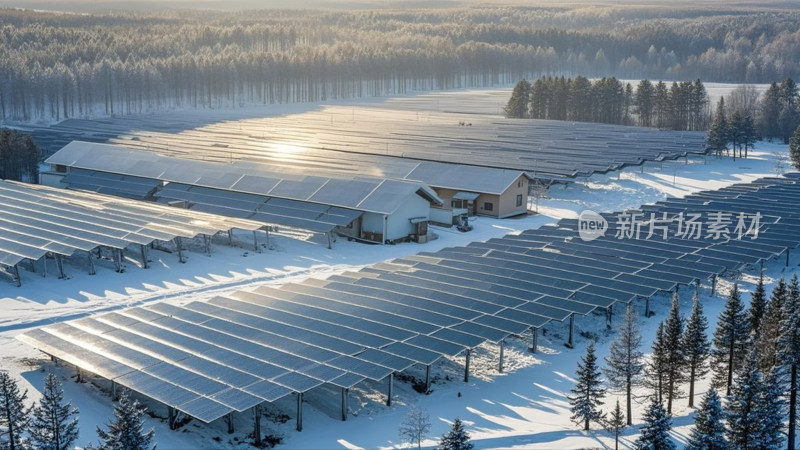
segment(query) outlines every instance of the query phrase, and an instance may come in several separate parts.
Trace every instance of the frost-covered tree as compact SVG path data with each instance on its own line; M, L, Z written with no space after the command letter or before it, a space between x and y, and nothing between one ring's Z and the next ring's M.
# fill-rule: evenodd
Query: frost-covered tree
M79 432L78 425L78 409L73 407L69 401L64 405L63 396L63 389L61 383L53 373L49 373L45 380L45 385L39 405L33 409L33 413L30 428L31 442L40 450L66 450L72 448L72 444L77 440Z
M622 411L619 400L617 400L615 407L611 412L608 420L606 424L607 430L614 434L615 442L615 450L618 450L619 446L619 438L621 431L625 428L626 424L626 419L625 415Z
M23 436L27 429L29 420L30 407L26 407L25 402L27 398L27 390L21 393L15 380L5 371L0 371L0 447L4 450L22 450L28 448L27 441Z
M763 273L761 273L758 284L751 295L751 300L749 310L749 320L748 322L751 336L754 342L757 342L761 331L762 320L765 313L767 302L764 285L764 278Z
M790 158L791 162L795 169L800 170L800 125L795 130L791 137L789 142Z
M663 401L665 389L666 360L664 346L664 324L662 321L658 326L655 338L652 345L652 353L645 366L645 374L644 383L647 388L651 389L659 402Z
M730 388L733 378L733 374L747 355L748 339L748 329L747 316L739 294L738 285L734 284L726 303L725 308L719 317L713 340L712 365L714 373L712 383L716 389L725 389L726 395L730 395Z
M789 301L789 291L784 279L782 278L772 291L770 298L766 306L765 313L761 326L762 330L755 345L758 356L759 364L762 374L776 370L780 370L781 363L779 359L779 342L781 335L783 322L787 313L786 305Z
M682 340L683 332L683 319L680 315L679 306L679 297L677 291L672 296L670 312L664 323L663 338L665 370L665 389L667 400L667 413L672 414L672 408L673 400L683 394L679 385L687 379L686 368L686 358L684 352Z
M504 108L505 116L507 118L524 118L528 116L528 105L531 88L531 83L522 78L515 86L510 99Z
M603 370L609 384L613 389L624 390L626 397L626 412L627 426L632 424L632 388L640 384L644 365L642 352L639 350L642 340L638 325L637 316L634 312L633 306L629 304L626 310L625 319L617 337L611 344L609 348L609 353L605 360L607 368Z
M144 431L142 417L146 408L140 406L139 402L130 398L127 390L123 390L120 396L118 404L114 406L114 419L108 425L107 431L97 427L97 433L100 439L101 448L105 450L153 450L157 447L153 444L154 430Z
M789 295L785 307L784 321L781 328L781 335L779 343L779 359L786 369L788 386L787 393L789 406L788 417L787 448L791 449L795 448L797 417L797 402L798 378L798 365L800 365L800 288L796 274L789 283Z
M421 448L421 441L424 440L431 427L430 417L428 413L416 407L412 407L405 417L399 428L399 435L404 442L411 444L417 444L418 448Z
M783 432L785 416L784 412L785 404L783 397L785 384L780 381L780 377L775 371L766 373L763 378L764 382L758 400L758 406L756 410L757 420L759 424L759 429L755 436L756 448L763 449L777 449L781 448L783 441Z
M744 450L768 450L776 448L775 425L776 419L779 424L782 420L776 409L780 409L780 397L775 395L773 388L767 386L758 365L758 359L755 351L750 351L742 366L737 372L728 401L726 414L727 424L727 440L733 448ZM774 383L774 379L768 376L770 382ZM766 405L771 401L775 405Z
M716 390L712 388L702 398L699 409L695 415L695 425L691 432L685 450L727 450L729 446L725 436L724 415L721 400Z
M571 395L568 396L572 414L571 420L577 424L583 424L585 430L589 430L591 422L601 423L605 414L600 410L606 391L602 386L601 372L597 364L594 343L590 342L587 347L586 353L579 362L576 372L577 383L571 390Z
M724 98L720 98L718 102L711 126L708 132L707 141L708 147L718 155L727 148L730 133L725 108Z
M469 434L465 429L462 422L459 418L456 418L453 423L451 429L441 437L438 449L443 450L472 450L474 446L472 442Z
M696 289L693 299L693 307L690 315L686 322L686 327L682 339L682 346L689 371L688 375L689 387L689 407L693 407L695 383L696 379L704 377L708 372L708 368L707 363L710 352L710 345L707 334L708 322L703 312L702 305L699 298L699 294Z
M675 450L675 445L669 435L672 424L671 416L666 411L662 403L655 396L651 396L651 401L643 417L644 422L640 430L640 435L633 445L636 450Z

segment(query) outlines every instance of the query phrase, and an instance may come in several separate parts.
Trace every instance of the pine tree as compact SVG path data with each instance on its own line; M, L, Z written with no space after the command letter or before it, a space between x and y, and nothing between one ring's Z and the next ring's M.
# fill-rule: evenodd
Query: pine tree
M782 433L784 424L784 410L785 404L783 398L783 389L784 385L780 380L781 377L775 372L769 372L763 378L764 381L761 390L759 394L757 407L755 411L757 423L759 424L759 428L754 437L755 444L754 448L763 449L777 449L781 447L783 439Z
M528 107L531 85L526 79L521 79L515 86L512 92L512 95L504 109L506 119L507 118L524 118L528 116Z
M79 431L78 426L78 409L72 407L70 403L63 404L63 391L60 381L53 373L49 373L45 380L45 384L39 406L34 409L30 429L31 440L38 450L66 450L72 447L73 443L77 440Z
M789 301L789 295L788 288L783 278L782 278L772 292L769 301L766 306L764 318L762 322L762 331L756 344L757 353L759 356L759 367L763 374L775 370L779 370L780 362L778 357L779 351L779 342L781 334L781 328L787 312L786 306Z
M655 338L652 345L652 354L647 362L645 366L645 377L644 382L645 386L651 389L659 402L663 401L665 390L665 386L666 360L664 346L664 324L662 321L658 326Z
M708 372L708 368L707 363L710 352L710 345L706 331L708 326L707 318L704 315L702 305L699 298L699 294L696 289L693 299L693 305L692 312L687 320L686 327L682 340L682 348L684 349L686 360L689 370L689 407L693 407L695 380L704 377Z
M663 343L664 347L665 376L664 380L667 399L667 412L671 415L673 400L681 395L680 384L686 380L686 359L682 345L683 327L683 320L679 312L679 297L677 291L672 295L671 308L669 314L664 323Z
M610 345L608 355L605 359L607 366L603 371L608 380L609 385L614 389L624 390L626 395L627 426L632 424L632 388L640 384L644 365L642 352L639 350L642 340L638 325L637 317L631 304L627 305L625 321L617 337Z
M779 340L779 359L786 368L788 382L787 393L789 405L788 418L789 427L787 435L788 443L787 448L794 449L796 437L797 415L798 365L800 365L800 288L796 274L790 282L788 291L789 293L785 308L784 320L781 327L781 336Z
M800 170L800 125L795 130L790 139L789 143L790 157L792 164L794 168Z
M621 431L625 428L626 424L626 418L620 406L619 400L617 400L615 408L612 411L609 417L609 419L606 425L607 430L614 434L615 442L615 450L618 450L619 446L619 438Z
M98 426L97 431L101 441L101 448L108 450L153 450L157 447L152 442L154 435L154 429L144 432L142 418L145 408L140 406L138 401L130 399L127 390L123 390L120 396L118 404L114 406L114 420L109 423L107 432Z
M27 398L27 390L20 394L18 386L12 377L5 371L0 371L0 448L11 450L19 450L27 448L27 441L22 437L28 427L30 408L25 406L25 401Z
M757 342L761 331L761 324L766 308L766 298L764 284L764 278L763 273L760 276L759 281L754 291L751 296L751 301L749 309L749 320L748 322L750 331L749 333L755 343Z
M716 390L712 388L704 396L700 403L700 407L695 416L695 425L691 432L685 450L727 450L729 446L725 436L725 427L723 423L724 415L720 398Z
M725 388L726 395L730 395L730 391L734 373L747 354L748 328L747 318L738 289L738 285L734 284L723 311L720 315L713 339L712 364L714 372L712 384L717 389Z
M577 373L577 383L571 390L572 395L567 397L570 402L572 415L571 420L577 424L583 423L585 430L589 430L591 422L601 422L604 416L599 406L603 405L602 399L607 392L602 387L601 373L596 360L594 343L590 341L585 355L578 364Z
M756 351L751 351L739 370L731 388L731 393L728 400L726 416L728 426L726 436L730 444L734 448L744 450L754 450L758 448L756 438L760 432L760 418L758 412L764 382L757 362Z
M459 418L456 418L450 430L441 437L438 449L443 450L471 450L474 446L472 442L470 442L470 437L466 430L464 429L463 424Z
M707 140L707 144L710 150L715 151L717 155L721 154L722 150L726 149L729 141L729 128L725 111L724 98L720 98L711 126L708 132Z
M641 436L634 442L634 449L639 450L674 450L676 447L669 435L671 428L671 418L664 408L663 404L653 395L650 404L643 417L644 423L640 430Z

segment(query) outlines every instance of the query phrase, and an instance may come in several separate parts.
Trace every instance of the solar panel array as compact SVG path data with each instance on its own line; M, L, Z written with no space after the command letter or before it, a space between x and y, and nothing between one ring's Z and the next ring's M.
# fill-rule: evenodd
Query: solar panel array
M267 162L272 165L303 170L330 170L361 173L394 173L404 166L404 160L436 162L529 172L539 178L564 179L589 176L594 173L604 173L644 162L678 158L690 154L704 154L706 149L704 132L681 132L601 124L560 121L505 119L490 115L405 110L388 107L361 107L327 106L320 110L291 115L234 121L222 121L177 133L153 131L124 132L109 142L190 158L221 161L244 159ZM408 177L441 187L437 179L426 180L415 174ZM477 190L467 187L455 187L464 190Z
M615 231L626 231L614 219L621 213L605 215L610 225L607 235L587 243L578 237L576 220L562 220L556 225L478 243L409 256L320 280L311 279L277 288L266 286L180 305L160 303L41 328L21 335L21 339L48 353L156 399L205 421L295 392L303 392L324 383L347 388L364 379L378 380L415 364L430 364L444 356L453 356L487 341L496 342L546 324L675 288L781 254L800 244L800 211L793 207L800 199L800 177L770 178L646 206L640 212L669 215L709 212L760 214L757 237L681 239L672 236L679 230L667 224L668 238L615 238Z
M11 267L26 259L37 260L48 253L69 256L79 250L89 251L100 246L122 249L131 244L148 244L156 240L168 240L178 237L190 238L200 234L210 235L235 228L257 231L262 225L257 222L186 211L162 205L119 198L110 196L0 180L0 265Z

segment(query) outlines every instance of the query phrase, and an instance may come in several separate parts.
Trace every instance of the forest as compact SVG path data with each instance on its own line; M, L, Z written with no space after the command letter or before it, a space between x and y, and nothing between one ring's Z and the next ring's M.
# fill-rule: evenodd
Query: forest
M327 11L272 10L235 12L172 10L153 12L117 12L102 14L74 14L5 9L0 11L0 121L32 122L137 113L176 108L236 107L247 104L301 102L386 95L423 90L505 85L543 75L694 80L759 84L800 74L800 11L731 7L718 10L660 6L526 7L475 6L449 9Z

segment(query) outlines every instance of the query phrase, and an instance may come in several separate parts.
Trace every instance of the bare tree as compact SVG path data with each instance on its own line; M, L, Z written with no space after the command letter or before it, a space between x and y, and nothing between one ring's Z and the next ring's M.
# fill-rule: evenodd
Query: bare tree
M431 425L430 418L428 413L413 406L405 417L398 430L400 436L403 441L412 444L416 443L419 450L421 447L421 442L426 436L429 431L430 433Z
M750 84L740 84L728 94L727 105L730 111L740 111L744 113L750 114L751 117L755 117L757 113L759 94L755 87Z

